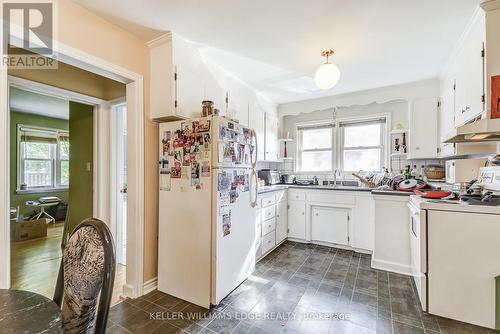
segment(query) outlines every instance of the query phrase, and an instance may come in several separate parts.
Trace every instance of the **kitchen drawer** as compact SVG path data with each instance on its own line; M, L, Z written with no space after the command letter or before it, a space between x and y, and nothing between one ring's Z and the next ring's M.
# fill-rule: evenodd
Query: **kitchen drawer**
M306 199L306 193L302 190L290 189L289 192L289 200L294 200L305 201Z
M262 240L262 254L264 254L270 251L275 245L276 244L275 239L275 234L276 233L272 232L265 235Z
M275 195L274 193L271 194L267 194L262 196L261 203L261 207L265 208L266 207L276 204Z
M275 206L273 205L271 206L269 206L262 209L262 221L266 221L267 220L275 217Z
M275 218L272 218L262 223L262 235L265 235L273 231L275 231L276 227L276 222Z

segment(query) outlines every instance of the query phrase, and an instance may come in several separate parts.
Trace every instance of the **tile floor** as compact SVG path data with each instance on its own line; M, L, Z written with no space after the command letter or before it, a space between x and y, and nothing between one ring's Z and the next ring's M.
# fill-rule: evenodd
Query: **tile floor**
M311 334L336 333L495 333L490 330L426 314L421 311L410 277L370 269L370 256L349 251L327 247L286 242L258 263L255 273L237 288L216 307L209 311L169 295L156 291L134 300L127 300L113 307L109 316L108 333L200 333L204 334L277 333Z

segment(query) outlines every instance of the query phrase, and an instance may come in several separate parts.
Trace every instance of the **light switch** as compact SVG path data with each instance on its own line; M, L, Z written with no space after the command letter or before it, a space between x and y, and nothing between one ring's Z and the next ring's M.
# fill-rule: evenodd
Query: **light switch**
M91 172L92 170L92 166L91 162L87 162L86 165L86 170L87 172Z

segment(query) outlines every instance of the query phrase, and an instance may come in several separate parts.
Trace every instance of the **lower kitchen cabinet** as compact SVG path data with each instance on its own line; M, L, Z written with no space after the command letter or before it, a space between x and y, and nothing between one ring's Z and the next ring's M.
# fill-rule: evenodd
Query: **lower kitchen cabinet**
M324 206L313 206L311 209L311 241L323 242L342 245L349 245L349 233L350 209Z
M286 200L279 202L277 206L276 219L276 243L278 244L285 240L287 238L288 230L288 214L287 201Z
M262 225L261 218L262 210L257 208L257 212L255 222L256 234L255 245L255 249L256 253L255 255L257 259L261 257L263 253L262 252Z
M306 214L305 216L306 209L306 205L305 201L297 201L291 200L293 201L289 201L288 216L288 237L290 238L304 240L306 239Z

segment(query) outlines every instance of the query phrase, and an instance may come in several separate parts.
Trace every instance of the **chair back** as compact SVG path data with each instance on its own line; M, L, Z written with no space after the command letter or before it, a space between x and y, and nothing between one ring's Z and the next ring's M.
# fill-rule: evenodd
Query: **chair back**
M105 223L95 218L89 218L80 223L75 229L64 246L62 259L54 296L54 300L62 309L64 333L105 333L106 326L113 290L115 271L115 248L111 232ZM96 313L96 308L98 299L99 303Z

